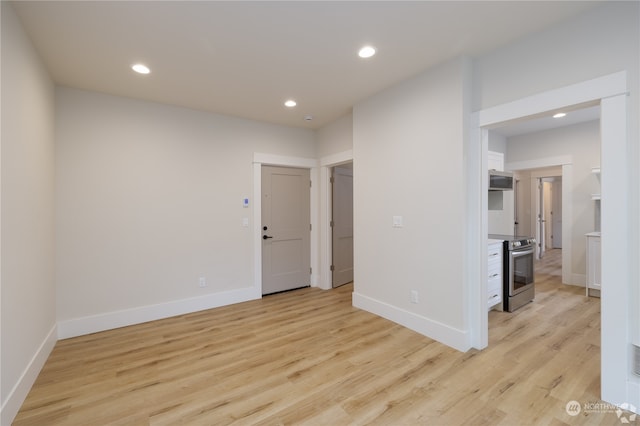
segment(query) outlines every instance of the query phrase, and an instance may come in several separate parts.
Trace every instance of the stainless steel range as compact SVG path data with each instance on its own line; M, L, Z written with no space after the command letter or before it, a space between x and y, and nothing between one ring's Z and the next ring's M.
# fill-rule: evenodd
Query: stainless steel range
M488 238L503 240L503 286L504 290L503 297L505 311L511 312L534 300L535 295L534 280L534 263L535 239L530 237L495 234L490 234Z

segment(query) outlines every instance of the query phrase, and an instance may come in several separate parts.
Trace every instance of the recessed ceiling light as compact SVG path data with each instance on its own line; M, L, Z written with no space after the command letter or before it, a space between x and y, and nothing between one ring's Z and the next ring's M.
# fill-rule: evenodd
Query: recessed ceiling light
M561 113L557 113L553 115L553 118L561 118L566 116L566 113L565 113L559 112Z
M150 69L146 66L142 64L133 64L131 68L136 72L140 74L148 74L150 73Z
M297 104L295 100L290 100L292 99L285 101L284 105L289 108L292 108L296 106Z
M358 53L359 57L364 58L369 58L375 55L376 51L375 47L369 46L365 46L360 49Z

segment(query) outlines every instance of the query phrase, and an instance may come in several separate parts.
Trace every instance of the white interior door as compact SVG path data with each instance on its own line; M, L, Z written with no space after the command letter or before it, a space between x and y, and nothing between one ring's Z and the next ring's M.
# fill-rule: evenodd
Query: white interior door
M308 169L262 166L262 295L309 286L311 273L310 262L310 173Z
M332 212L332 286L337 287L353 281L353 172L352 168L335 167L333 170L332 181L332 191L333 197Z
M544 214L545 210L544 195L544 187L542 179L538 177L537 182L537 198L536 196L537 204L536 209L537 225L536 229L537 249L537 256L540 260L544 255L546 243L545 240L545 223Z
M560 177L556 177L552 186L552 207L553 205L552 214L552 248L562 248L562 181Z
M552 182L548 180L543 182L544 209L543 214L545 230L545 250L552 248L552 213L553 209L552 200Z

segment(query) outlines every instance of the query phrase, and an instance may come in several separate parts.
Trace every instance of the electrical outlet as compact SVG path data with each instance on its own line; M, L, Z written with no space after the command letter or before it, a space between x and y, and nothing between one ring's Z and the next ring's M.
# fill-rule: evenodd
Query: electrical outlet
M417 304L419 301L419 295L417 290L411 290L410 293L410 299L411 303L413 303Z
M206 278L204 277L200 277L199 280L199 287L206 287L207 283L206 285Z

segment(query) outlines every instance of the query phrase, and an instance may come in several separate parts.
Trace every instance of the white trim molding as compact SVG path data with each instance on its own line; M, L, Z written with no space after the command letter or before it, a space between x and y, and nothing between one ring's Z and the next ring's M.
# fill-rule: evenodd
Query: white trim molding
M609 97L627 93L627 74L625 70L619 72L530 96L525 98L479 111L479 127L495 127L500 124L514 120L518 120L561 108L593 103L597 104L601 100Z
M601 277L602 281L601 302L601 398L606 401L615 402L628 400L627 378L630 372L628 331L630 327L629 292L631 281L631 268L629 254L631 243L629 236L629 180L627 126L627 97L625 93L603 99L601 103L601 229Z
M564 156L551 157L531 160L511 162L505 164L505 170L514 170L535 169L546 168L565 165L568 164L573 164L572 156L568 155Z
M257 297L253 287L214 293L196 297L111 312L83 317L58 321L58 339L64 339L122 327L171 317L229 305L256 299L262 296Z
M416 332L453 348L459 351L465 352L470 349L468 332L454 328L412 312L407 311L386 303L361 294L354 291L352 295L353 306L361 309L389 320L408 328Z
M318 161L313 158L295 157L261 153L254 153L253 163L259 163L262 165L268 165L290 167L308 168L312 169L317 167Z
M628 396L628 403L634 407L635 407L635 413L640 415L640 378L635 377L631 379L628 383L628 388L627 392Z
M0 425L10 425L13 421L48 358L56 343L58 333L56 324L54 325L44 339L16 383L7 396L0 410Z
M323 157L320 160L320 166L332 167L347 163L353 161L353 149L345 151Z

